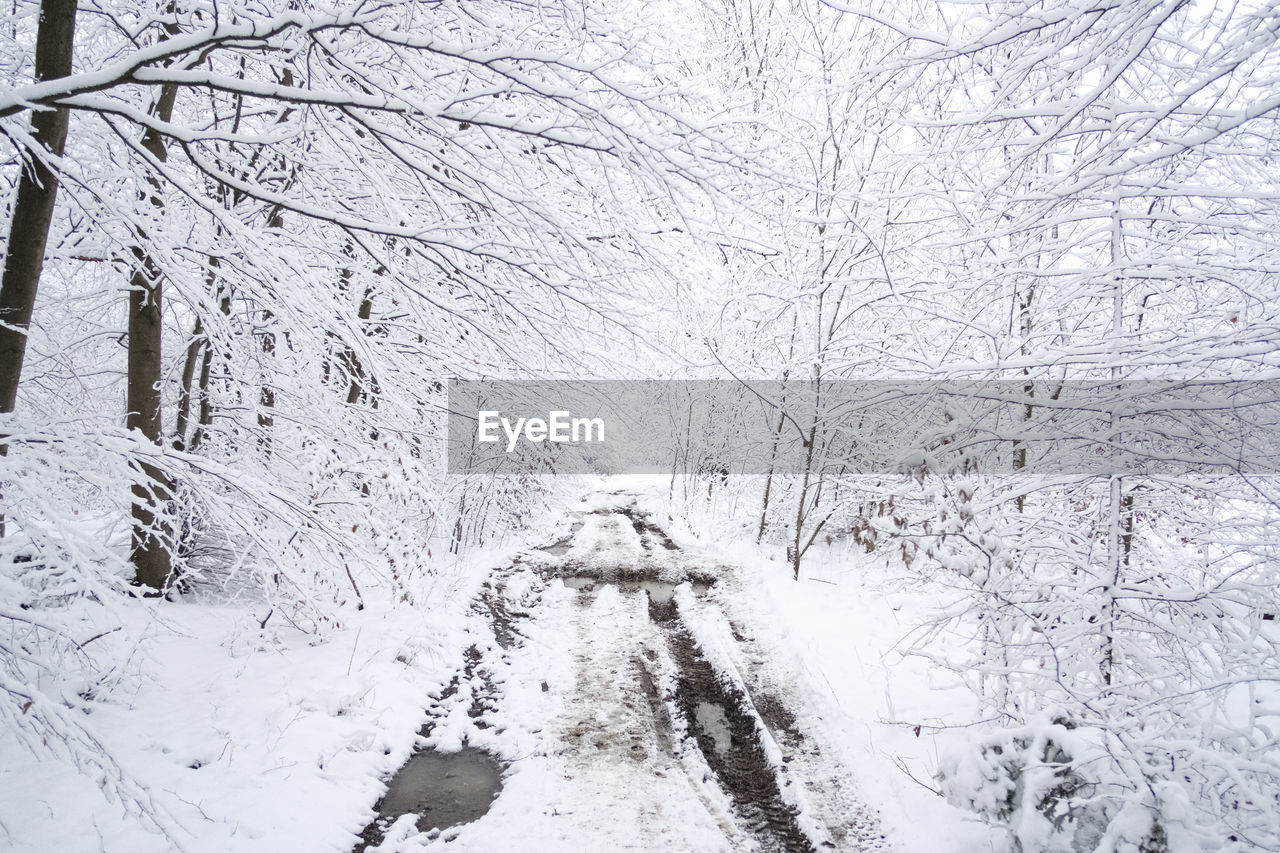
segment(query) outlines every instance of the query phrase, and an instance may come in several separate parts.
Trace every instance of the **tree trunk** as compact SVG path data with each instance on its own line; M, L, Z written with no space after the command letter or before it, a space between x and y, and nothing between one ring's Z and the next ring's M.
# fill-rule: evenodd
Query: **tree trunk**
M274 426L274 410L276 402L276 393L269 375L260 387L259 404L257 422L263 433L259 440L265 454L270 457L271 451L272 433ZM266 330L261 337L260 350L264 357L264 363L269 364L273 359L277 347L274 333ZM268 309L261 312L264 325L270 326L274 320L274 313Z
M1024 293L1018 296L1018 306L1020 318L1020 334L1021 338L1020 351L1024 358L1030 355L1029 340L1033 330L1032 308L1035 295L1035 285L1030 283ZM1024 424L1030 423L1035 410L1031 401L1034 397L1035 386L1031 378L1031 369L1025 366L1022 371L1025 378L1023 389L1027 401L1023 408L1022 417ZM1014 444L1013 467L1016 476L1028 465L1027 448L1025 441L1019 440ZM1019 493L1015 501L1017 513L1025 513L1026 493Z
M806 504L809 498L813 459L817 432L817 409L815 404L815 414L808 437L804 472L798 498L794 531L794 541L789 553L792 563L793 579L799 580L802 559L807 548L802 546L804 527L808 515Z
M274 427L274 410L276 403L276 391L271 382L271 373L269 369L260 388L257 422L262 431L259 441L265 455L270 457L272 449L272 435ZM260 350L263 355L263 364L269 366L274 359L276 348L275 334L270 329L274 322L274 313L268 308L262 311L262 321L265 328L260 341ZM276 207L269 216L266 224L268 229L277 230L284 228L283 214L280 208Z
M206 345L202 320L198 316L194 324L184 363L175 429L172 445L175 450L182 451L186 448L193 394L196 376L196 368Z
M160 382L162 361L161 274L143 248L133 247L137 266L131 278L129 299L128 352L127 429L140 431L144 437L156 445L161 441L161 415ZM170 526L163 513L171 491L171 484L163 471L145 463L142 467L147 482L135 482L132 488L133 506L132 560L138 583L159 590L168 582L172 567Z
M760 511L759 523L756 538L757 545L761 542L767 526L768 513L774 476L774 470L781 434L785 421L785 411L779 415L778 424L772 435L771 450ZM785 395L781 401L781 406L785 406Z
M214 340L208 339L203 351L198 384L199 408L197 426L192 438L189 449L193 452L200 447L212 422L213 408L210 390ZM231 297L226 290L219 286L220 296L219 302L221 314L225 317L229 317L231 312ZM224 363L230 360L224 352L221 357ZM211 264L216 262L217 258L210 258Z
M153 444L160 445L162 441L161 394L162 366L162 272L144 246L145 234L139 234L139 244L132 248L135 264L130 283L128 328L127 409L127 429L139 431ZM172 569L172 528L164 513L173 487L165 472L145 463L142 467L146 480L133 485L131 560L137 583L160 591L168 583ZM156 118L164 122L170 121L177 92L176 84L166 84L162 89L155 111ZM166 144L152 129L143 134L142 146L159 161L167 160ZM155 208L163 208L157 179L150 175L151 194L146 197Z
M1109 478L1108 565L1102 593L1101 621L1102 641L1100 672L1103 684L1108 688L1112 687L1118 661L1117 640L1117 590L1127 570L1129 540L1123 536L1124 484L1119 472L1113 472ZM1123 255L1123 215L1118 197L1112 204L1111 219L1110 252L1113 283L1113 298L1111 344L1118 349L1113 356L1112 379L1119 383L1122 378L1119 362L1124 332L1124 280L1119 268ZM1120 416L1114 411L1110 414L1110 429L1109 440L1114 446L1123 447Z
M353 405L360 401L365 392L364 384L365 378L365 369L356 352L353 348L348 348L345 354L345 360L348 374L349 386L346 401L349 405ZM358 318L361 323L361 330L364 331L364 324L371 318L372 304L372 290L367 288L358 310ZM371 391L376 382L371 384Z
M42 152L28 151L28 160L21 171L6 249L3 277L0 281L0 415L14 412L32 314L37 292L58 189L58 176L42 161ZM43 0L35 53L35 80L40 81L67 76L71 70L77 0ZM59 109L34 111L31 121L31 134L36 144L55 157L63 155L68 126L69 110ZM0 439L0 455L7 455L7 445ZM5 532L4 516L0 514L0 538Z
M272 436L274 429L274 410L276 403L276 392L273 386L270 371L260 387L257 421L262 431L259 441L265 456L270 457L272 450ZM262 311L262 319L265 327L260 346L264 364L269 365L273 362L276 349L276 337L270 328L274 323L274 313L269 309ZM269 230L281 230L284 225L283 210L278 205L269 214L266 225ZM291 87L294 83L293 69L287 66L282 71L279 78L282 86ZM292 108L285 108L277 119L277 123L284 123ZM285 184L291 183L296 175L291 172ZM280 165L284 166L283 156Z
M782 372L781 383L782 392L779 401L779 415L777 428L773 431L770 458L760 512L760 519L756 539L757 545L761 542L767 527L768 514L779 442L786 418L786 385L790 375L790 365L794 356L797 322L797 315L793 312L787 360L788 367Z
M207 371L202 367L210 362L208 351L211 345L201 316L197 316L194 324L185 359L175 427L173 446L178 451L187 450L193 402L196 397L197 365L201 366L199 390L202 394L207 386ZM211 296L217 296L217 270L221 262L217 255L209 254L206 287ZM195 440L193 436L191 443L194 450Z
M189 448L192 452L196 451L201 445L207 430L212 420L212 402L209 395L212 361L212 343L203 349L197 388L199 396L199 403L197 423Z

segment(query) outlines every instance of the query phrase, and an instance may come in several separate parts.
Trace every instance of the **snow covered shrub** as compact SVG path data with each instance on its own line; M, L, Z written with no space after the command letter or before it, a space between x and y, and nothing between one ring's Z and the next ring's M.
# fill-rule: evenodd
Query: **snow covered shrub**
M1176 847L1170 840L1186 800L1180 789L1145 766L1146 787L1134 789L1112 751L1108 733L1097 727L1083 726L1062 714L1043 714L1027 725L999 730L974 739L944 755L936 776L948 801L1008 830L1011 848L1016 853L1166 853L1174 850L1199 849L1188 836Z
M103 453L100 443L82 438L79 424L38 423L32 418L26 435L9 435L9 453L0 456L0 482L8 531L0 541L0 732L39 758L68 761L121 807L172 840L175 824L163 806L104 742L92 713L98 703L118 692L127 693L138 685L137 631L125 615L133 602L123 555L127 539L110 520L122 514L98 485L110 477L129 482L125 455ZM124 499L128 489L115 489L115 498Z

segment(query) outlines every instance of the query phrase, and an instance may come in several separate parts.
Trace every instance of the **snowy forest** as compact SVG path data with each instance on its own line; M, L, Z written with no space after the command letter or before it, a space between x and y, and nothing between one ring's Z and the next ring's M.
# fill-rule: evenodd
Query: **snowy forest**
M1272 0L336 0L16 0L0 9L3 279L0 283L0 848L35 851L888 850L912 853L1280 851L1280 4ZM630 388L640 379L670 391L627 417L636 445L664 443L661 467L641 473L504 461L457 450L458 382ZM869 435L900 438L893 464L872 466L856 455ZM895 400L887 409L825 391L851 382Z

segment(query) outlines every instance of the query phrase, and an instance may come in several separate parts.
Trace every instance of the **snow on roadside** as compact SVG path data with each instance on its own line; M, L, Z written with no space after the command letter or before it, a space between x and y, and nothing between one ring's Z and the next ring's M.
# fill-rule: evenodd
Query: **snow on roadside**
M188 851L348 851L371 816L386 777L408 758L429 699L453 677L468 639L466 606L490 569L503 563L521 542L436 569L437 584L426 607L381 600L376 590L365 590L366 610L344 612L343 625L320 642L292 627L278 614L259 626L267 608L189 598L176 602L140 601L119 609L128 621L125 633L144 637L130 662L139 672L121 688L93 705L84 722L181 827L175 837ZM15 851L169 851L172 845L102 796L97 782L66 761L36 760L10 731L0 732L0 847Z
M797 583L781 560L772 562L743 555L737 557L763 594L756 606L772 610L774 615L753 620L753 625L782 625L783 641L794 650L813 708L823 722L822 728L843 751L846 763L857 771L859 787L870 804L880 810L887 834L900 843L904 851L974 853L999 847L998 834L921 785L933 785L939 757L952 742L965 737L963 729L935 729L931 726L963 725L971 721L975 712L972 697L949 673L939 672L919 658L902 658L897 649L905 634L926 618L922 593L892 591L899 580L870 565L846 565L806 571Z

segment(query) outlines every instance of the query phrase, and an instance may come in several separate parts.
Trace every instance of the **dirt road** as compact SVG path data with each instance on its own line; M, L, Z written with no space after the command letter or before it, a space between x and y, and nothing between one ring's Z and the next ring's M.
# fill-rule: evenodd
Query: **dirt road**
M852 774L824 750L821 731L804 730L747 625L735 624L724 604L742 590L736 572L706 554L679 547L628 495L615 495L594 510L580 514L566 540L528 552L489 580L473 603L475 637L452 683L432 699L419 751L393 780L357 850L607 850L732 851L891 850L873 813L858 801Z

